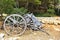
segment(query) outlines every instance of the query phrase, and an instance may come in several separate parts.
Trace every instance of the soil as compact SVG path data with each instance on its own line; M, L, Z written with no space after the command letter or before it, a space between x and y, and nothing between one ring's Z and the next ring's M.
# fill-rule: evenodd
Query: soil
M47 24L43 24L43 29L50 34L48 35L45 33L41 31L38 31L26 30L24 34L20 36L16 36L19 38L16 40L60 40L60 25ZM13 37L12 36L8 36L3 29L0 29L0 33L4 33L5 35L5 37L4 38L8 40L9 37ZM3 24L1 23L0 23L1 26Z

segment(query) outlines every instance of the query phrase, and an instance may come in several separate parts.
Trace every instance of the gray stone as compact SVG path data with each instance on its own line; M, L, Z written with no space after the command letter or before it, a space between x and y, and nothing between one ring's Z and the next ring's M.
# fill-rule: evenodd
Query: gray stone
M53 24L57 25L60 24L60 17L37 17L37 19L43 23Z
M1 33L0 34L0 40L4 40L4 38L5 34Z

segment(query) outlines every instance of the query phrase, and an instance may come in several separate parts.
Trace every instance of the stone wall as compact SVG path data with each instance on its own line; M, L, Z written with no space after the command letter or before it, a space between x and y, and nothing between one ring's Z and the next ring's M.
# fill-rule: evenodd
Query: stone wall
M37 19L43 23L55 24L56 25L60 24L60 17L37 17Z

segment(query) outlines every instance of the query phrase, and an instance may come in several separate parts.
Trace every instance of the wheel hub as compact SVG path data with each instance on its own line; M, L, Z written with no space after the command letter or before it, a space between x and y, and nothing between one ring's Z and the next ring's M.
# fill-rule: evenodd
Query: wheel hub
M17 27L16 23L15 25L14 23L14 27Z

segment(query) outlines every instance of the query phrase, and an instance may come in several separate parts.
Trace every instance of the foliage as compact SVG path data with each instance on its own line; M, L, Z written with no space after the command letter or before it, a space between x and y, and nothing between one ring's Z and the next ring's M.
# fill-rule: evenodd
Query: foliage
M28 10L23 7L21 8L14 8L14 7L16 4L17 3L13 0L1 0L0 3L0 11L1 9L0 13L5 13L9 14L18 13L23 12L21 13L26 13L27 11Z
M17 13L21 15L29 12L28 11L28 10L23 7L19 8L14 8L13 13Z
M58 16L53 13L37 13L37 16L36 13L33 14L37 17L53 17Z
M20 0L18 1L25 2L36 4L38 5L42 3L41 2L40 0Z
M42 4L41 3L41 1L39 0L34 0L34 3L38 5Z
M14 0L0 0L0 13L11 13L13 10L13 5L15 5Z
M54 9L58 3L59 0L17 0L18 2L21 1L21 2L28 2L26 3L27 6L27 3L28 3L28 5L30 6L29 3L32 3L32 5L34 7L34 10L33 11L37 9L38 10L41 11L42 8L44 10L46 9L47 12L46 13L39 13L39 15L44 15L44 16L50 15L51 16L50 14L54 15L54 10L51 10ZM22 6L20 5L19 6L21 6L21 7L18 8L15 8L16 5L16 0L0 0L0 12L2 14L2 13L13 14L14 13L24 14L27 13L28 11L27 9L30 9L26 7L27 9L25 9L25 7L23 6L23 3ZM30 8L32 10L33 8ZM34 14L36 15L35 13ZM41 5L43 5L41 6ZM42 6L44 6L42 7ZM46 8L44 9L44 8ZM40 8L41 7L41 8ZM37 16L38 16L38 15Z
M55 13L54 9L47 9L49 10L45 13L34 13L35 16L40 17L52 17L57 16ZM37 14L37 15L36 16L36 14Z

